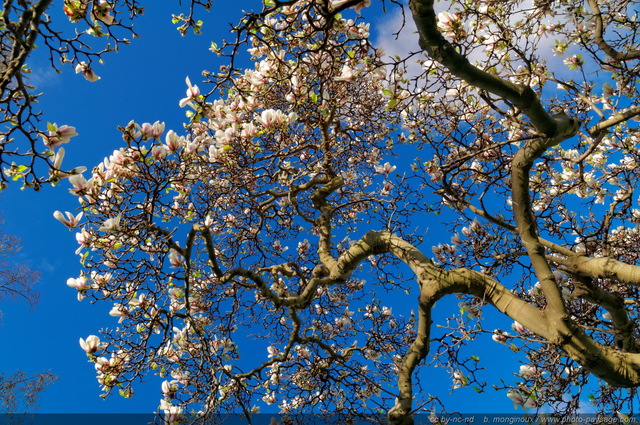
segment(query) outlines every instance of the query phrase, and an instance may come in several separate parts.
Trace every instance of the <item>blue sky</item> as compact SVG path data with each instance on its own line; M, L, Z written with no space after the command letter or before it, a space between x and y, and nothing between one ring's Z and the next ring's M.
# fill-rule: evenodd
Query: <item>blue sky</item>
M17 259L40 271L42 277L36 288L41 292L41 302L32 313L25 304L5 302L0 307L4 313L0 332L3 348L0 352L0 363L3 372L10 373L18 369L33 373L48 370L60 377L42 396L39 411L46 413L106 413L151 412L157 410L161 394L157 378L150 376L147 384L137 385L135 397L127 401L116 395L102 401L94 369L79 346L78 339L93 334L103 327L115 326L116 320L108 315L111 306L106 304L91 305L87 300L78 303L75 290L66 286L66 278L79 276L80 265L74 252L77 247L74 235L52 217L54 210L72 211L78 206L76 197L67 195L68 183L64 181L54 188L47 187L40 192L22 191L15 185L1 195L5 232L22 237L23 249ZM142 38L123 48L120 53L105 56L105 65L95 65L94 71L103 78L95 83L88 83L69 66L59 75L48 69L46 59L36 52L30 61L39 90L44 91L40 104L44 111L43 122L74 125L79 134L66 148L65 167L84 165L90 169L123 144L116 126L126 124L132 119L138 122L166 121L166 129L179 131L184 121L184 111L177 106L186 89L185 76L195 83L201 80L200 74L203 69L215 70L223 62L208 50L211 41L219 42L225 37L229 38L228 24L241 18L241 9L261 8L258 1L227 2L220 0L205 18L204 35L180 37L171 21L171 13L176 13L179 8L164 8L155 1L136 24ZM514 413L513 406L504 393L489 392L480 398L469 388L463 388L450 395L451 379L445 371L434 371L429 374L432 380L427 386L428 391L442 395L448 409L471 413ZM495 343L487 336L486 341L476 343L479 355L487 360L487 380L493 376L492 366L498 366L498 375L513 383L513 373L518 370L517 356L506 347ZM388 49L393 46L392 35L397 29L388 17L373 17L372 34ZM407 31L396 44L405 48L407 41L418 45L413 35ZM447 243L451 235L431 233ZM507 330L510 320L500 325ZM59 8L62 2L54 2L53 8ZM430 229L441 227L435 221ZM161 2L166 6L175 2Z

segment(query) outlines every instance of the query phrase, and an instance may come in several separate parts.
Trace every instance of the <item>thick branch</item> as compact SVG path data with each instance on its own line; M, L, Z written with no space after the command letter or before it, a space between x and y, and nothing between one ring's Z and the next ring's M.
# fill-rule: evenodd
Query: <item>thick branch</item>
M466 57L458 53L452 45L442 36L437 27L437 22L433 0L410 0L410 7L418 30L420 47L426 51L432 58L447 67L452 74L464 80L469 84L497 95L511 102L526 114L539 132L550 137L555 136L557 129L555 120L546 112L536 94L531 87L523 85L517 85L486 72L472 65Z
M356 267L359 262L371 254L391 253L407 264L416 273L420 288L420 306L424 324L419 324L419 335L428 335L429 307L445 295L456 293L463 293L475 296L492 305L504 314L520 323L532 332L565 351L567 355L582 365L586 370L613 385L621 387L632 387L640 385L640 354L619 352L616 348L600 345L583 332L567 315L549 314L536 308L518 297L498 282L481 273L469 269L443 270L437 267L415 247L398 237L387 232L368 232L368 233L338 259L339 272L348 273ZM407 375L428 352L428 346L422 345L423 338L412 348L404 361L399 382L401 395L395 407L390 411L398 420L411 411L410 394L406 388L411 383L411 377ZM401 424L406 422L395 422Z
M42 0L28 9L24 10L18 22L14 23L9 22L9 17L12 5L7 8L8 2L5 2L4 15L5 26L12 31L13 39L14 43L11 54L11 58L5 65L6 67L0 79L0 92L4 92L14 78L20 73L25 62L28 56L34 48L35 41L39 33L40 18L53 0Z
M591 9L595 25L594 32L594 37L597 45L602 51L615 60L620 61L632 60L640 58L640 50L636 49L632 49L623 53L618 51L605 41L603 37L604 33L604 26L601 12L597 2L597 0L588 0L588 3Z
M593 278L611 278L630 285L640 286L640 266L628 264L608 257L596 258L587 257L576 254L564 257L553 257L552 261L562 266L569 272L573 274L587 276Z
M606 120L601 121L594 125L587 130L592 137L596 137L609 128L639 115L640 115L640 106L636 106L628 109L613 116Z

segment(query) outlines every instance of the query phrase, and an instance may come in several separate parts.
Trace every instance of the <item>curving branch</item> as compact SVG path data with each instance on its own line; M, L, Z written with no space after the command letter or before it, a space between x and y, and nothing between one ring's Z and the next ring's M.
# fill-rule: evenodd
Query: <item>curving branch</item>
M420 47L428 53L430 57L444 65L455 76L462 79L469 84L492 93L511 102L527 115L537 130L548 137L554 137L558 131L556 120L547 113L533 89L529 86L516 84L484 71L471 64L467 58L456 51L454 47L442 36L437 27L437 22L433 0L411 0L409 4L418 30Z
M626 52L622 52L618 51L612 46L604 40L604 33L605 29L602 17L602 13L598 5L597 0L588 0L589 7L591 8L595 24L594 33L594 38L597 45L601 50L616 61L624 61L638 59L640 58L640 50L636 49L631 49Z
M392 254L409 266L416 275L420 289L418 335L404 359L398 378L400 396L389 413L391 424L404 425L412 423L409 417L412 410L412 375L416 367L428 354L429 331L431 308L442 297L456 293L472 295L481 299L551 344L556 345L590 372L609 383L619 387L633 387L640 384L640 353L618 351L618 347L608 347L597 343L585 333L565 314L550 313L547 309L540 310L521 299L503 285L480 272L467 269L444 270L436 266L416 247L391 233L382 231L370 231L336 260L337 271L332 269L331 274L346 275L368 256L385 253ZM624 318L620 316L620 324L624 326Z

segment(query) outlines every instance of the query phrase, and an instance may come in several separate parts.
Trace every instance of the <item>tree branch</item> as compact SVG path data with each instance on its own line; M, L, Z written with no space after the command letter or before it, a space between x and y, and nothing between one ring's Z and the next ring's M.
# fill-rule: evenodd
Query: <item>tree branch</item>
M640 50L636 49L630 49L628 52L622 53L616 50L603 39L604 31L604 26L601 12L597 2L597 0L588 0L588 4L592 10L595 25L594 32L594 36L596 43L601 50L616 61L623 61L636 59L640 58Z

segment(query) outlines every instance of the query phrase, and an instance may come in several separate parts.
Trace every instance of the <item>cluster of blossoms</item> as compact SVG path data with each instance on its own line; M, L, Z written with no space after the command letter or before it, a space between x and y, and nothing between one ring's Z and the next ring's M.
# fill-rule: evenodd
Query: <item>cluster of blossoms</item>
M400 79L389 80L378 53L368 44L368 25L340 17L326 33L309 31L309 22L287 18L305 13L303 4L282 9L282 15L267 16L249 42L256 66L220 83L221 99L210 100L187 78L186 96L178 102L191 118L186 135L166 128L164 123L130 123L119 128L126 146L116 150L85 177L83 172L69 177L70 193L79 199L83 210L78 214L55 212L54 217L77 232L78 250L85 272L67 282L82 298L105 299L113 305L109 313L118 323L118 330L105 332L110 344L98 347L106 352L95 360L98 379L106 393L117 387L124 396L132 394L132 380L145 370L163 376L161 409L167 417L178 418L187 404L198 405L205 411L233 410L238 402L276 404L285 412L308 406L336 408L334 394L357 393L354 401L342 400L344 410L364 406L371 397L385 397L375 377L389 379L397 368L377 370L369 367L386 361L399 362L412 332L405 320L392 313L392 308L364 302L361 290L373 291L356 278L329 285L318 285L320 227L329 225L338 230L346 221L367 213L368 205L398 197L390 181L396 168L383 158L398 118L398 109L388 106L391 99L399 106L403 97ZM255 358L253 369L243 370L237 361L258 322L269 331L263 359ZM270 48L282 32L291 34L286 51ZM99 344L91 336L81 347L94 355ZM314 48L323 36L341 41L320 49ZM287 301L296 296L315 300L308 309L303 302ZM365 331L372 326L387 336L378 338ZM335 212L325 213L328 204L336 205ZM249 411L258 411L259 405L246 406Z

